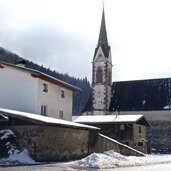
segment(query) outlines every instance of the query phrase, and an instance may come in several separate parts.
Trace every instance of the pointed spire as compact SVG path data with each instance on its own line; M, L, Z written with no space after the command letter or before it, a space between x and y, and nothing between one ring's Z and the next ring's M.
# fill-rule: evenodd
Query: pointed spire
M104 3L103 6L103 10L101 22L100 32L99 36L98 45L101 45L108 46L107 32L106 29L105 17L104 8Z
M109 52L110 48L108 44L107 34L106 27L105 18L104 7L104 3L103 5L103 9L101 23L100 31L99 36L98 43L98 47L101 46L103 51L105 55L105 57L108 57ZM97 49L96 47L95 55L96 55Z

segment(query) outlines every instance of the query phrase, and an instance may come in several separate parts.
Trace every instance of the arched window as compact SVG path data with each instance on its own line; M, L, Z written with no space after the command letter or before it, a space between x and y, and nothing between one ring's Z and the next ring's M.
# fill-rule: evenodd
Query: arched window
M97 69L96 76L96 83L102 83L103 81L103 74L102 67L99 66Z

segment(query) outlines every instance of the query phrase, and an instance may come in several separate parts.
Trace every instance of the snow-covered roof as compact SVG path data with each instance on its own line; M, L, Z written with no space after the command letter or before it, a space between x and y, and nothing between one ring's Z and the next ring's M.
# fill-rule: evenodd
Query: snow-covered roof
M0 108L0 114L4 115L8 117L11 117L23 120L30 122L35 123L38 125L45 125L52 126L69 127L81 129L85 129L98 130L99 128L91 126L81 124L68 121L60 119L58 119L54 118L31 113L23 112L12 110Z
M17 69L25 71L30 72L33 77L39 78L52 83L56 85L58 85L64 87L73 91L78 91L82 92L82 90L80 88L70 84L58 79L44 73L40 72L40 71L29 68L28 68L21 66L8 63L0 61L0 65L3 64L1 65L5 65L10 67L17 68Z
M73 121L79 123L136 123L142 119L146 122L148 123L142 114L138 114L140 115L93 115L77 116L73 117Z

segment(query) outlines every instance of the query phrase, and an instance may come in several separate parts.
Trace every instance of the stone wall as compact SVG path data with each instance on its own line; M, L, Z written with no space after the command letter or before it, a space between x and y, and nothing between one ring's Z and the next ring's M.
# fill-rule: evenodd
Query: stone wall
M69 128L65 128L54 126L49 126L25 125L23 126L16 126L0 127L0 130L5 129L11 129L17 137L16 142L16 147L21 150L27 149L32 158L36 161L45 162L66 161L80 159L94 152L102 153L105 151L113 150L124 155L144 156L144 154L135 150L108 137L98 133L97 131L91 130L85 130Z
M95 148L95 152L96 152L100 153L105 151L114 150L114 151L119 153L123 155L130 156L145 156L145 154L138 151L128 146L121 143L101 134L99 134L96 142Z
M91 134L89 130L81 130L69 128L56 127L48 126L35 126L31 125L33 126L8 126L8 129L10 129L14 132L17 137L17 141L16 144L19 149L27 149L32 158L37 161L41 161L45 162L52 161L66 161L70 160L79 159L86 156L91 152L93 151L93 147L95 142L93 139L95 137L94 133L96 132L92 131ZM5 127L1 128L5 130ZM91 142L89 139L91 136ZM89 151L89 147L91 148Z

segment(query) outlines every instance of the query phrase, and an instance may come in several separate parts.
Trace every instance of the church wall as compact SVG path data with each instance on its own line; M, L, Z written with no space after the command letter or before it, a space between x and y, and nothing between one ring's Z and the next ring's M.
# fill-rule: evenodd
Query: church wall
M111 87L109 86L107 86L107 108L108 110L110 105L111 99Z
M112 66L108 61L103 59L104 58L102 54L101 53L99 54L100 58L95 58L95 60L93 63L93 83L92 87L93 93L92 91L93 97L93 108L96 109L104 110L108 110L109 108L111 97L111 80L112 72L111 70ZM105 114L103 111L101 114ZM102 60L101 58L102 55ZM100 72L98 71L101 70Z
M105 93L104 95L105 90L105 86L99 83L98 85L97 83L97 85L93 87L93 108L96 109L102 109L100 110L105 109Z

